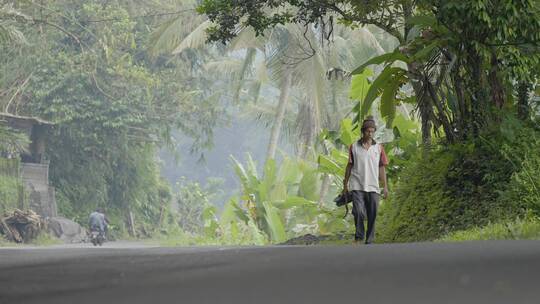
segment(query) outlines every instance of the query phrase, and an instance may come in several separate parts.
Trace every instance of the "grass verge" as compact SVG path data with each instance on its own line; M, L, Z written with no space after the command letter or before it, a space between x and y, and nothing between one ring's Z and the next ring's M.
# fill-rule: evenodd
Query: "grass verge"
M37 238L36 238L30 242L30 244L38 246L45 246L63 244L63 242L59 239L53 236L48 233L40 233Z
M436 241L444 242L461 241L486 240L535 240L540 239L540 218L531 216L528 216L522 219L518 218L513 221L496 223L491 223L483 227L476 227L466 230L453 232L442 238Z

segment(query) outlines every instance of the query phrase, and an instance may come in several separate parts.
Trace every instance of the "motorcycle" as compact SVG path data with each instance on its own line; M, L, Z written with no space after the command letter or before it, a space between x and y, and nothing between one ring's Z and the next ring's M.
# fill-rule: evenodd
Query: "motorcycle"
M102 246L105 241L105 237L102 231L96 230L92 230L90 233L90 239L91 243L95 246Z

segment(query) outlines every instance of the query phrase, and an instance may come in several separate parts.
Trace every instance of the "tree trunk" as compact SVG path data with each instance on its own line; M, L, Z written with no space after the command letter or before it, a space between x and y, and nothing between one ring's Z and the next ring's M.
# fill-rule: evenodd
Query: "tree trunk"
M420 115L421 123L422 143L425 149L425 150L429 150L431 146L432 137L431 136L432 124L431 119L429 114L432 110L427 100L424 100L419 106Z
M129 232L132 237L136 237L135 226L133 213L132 212L130 208L128 211L128 228Z
M424 76L424 80L432 101L437 109L439 115L439 119L442 125L448 142L454 142L454 136L453 129L448 118L445 113L442 103L439 99L432 84L430 82L427 76Z
M247 49L247 51L241 70L235 85L234 88L233 102L239 102L240 100L240 94L246 75L254 61L256 54L256 49L251 47Z
M432 137L431 139L432 126L431 117L432 107L428 101L426 96L422 96L427 92L423 92L421 84L421 79L418 77L419 73L412 63L407 65L409 71L408 75L416 96L421 123L422 143L426 150L430 149Z
M469 109L468 109L463 88L461 76L460 78L459 73L459 67L456 67L452 73L452 83L456 93L456 97L458 101L458 112L457 119L455 120L458 131L458 136L462 139L466 139L465 135L470 127L468 124L469 118Z
M322 180L320 191L319 198L318 202L320 208L321 207L324 205L324 200L327 194L331 184L331 179L329 175L328 174L324 174L323 181Z
M163 223L163 218L165 207L164 203L161 203L159 217L158 224L158 228L162 229L161 228Z
M425 92L422 91L420 73L413 63L407 63L407 68L409 72L408 75L415 94L418 105L421 123L422 143L424 151L428 151L431 146L432 138L431 134L432 130L432 122L431 120L433 111L432 106L428 101L426 96L422 96ZM412 16L415 7L412 3L406 2L402 6L404 18L404 41L400 41L401 44L406 41L409 34L413 27L413 25L408 21Z
M529 82L521 81L518 85L518 118L521 120L528 120L530 117L530 108L529 101L530 95L531 85Z
M292 84L292 76L291 71L285 69L285 73L283 81L281 85L281 89L279 101L276 111L276 115L274 123L272 127L269 144L267 152L266 160L274 159L276 151L285 114L285 111L289 102L289 95Z
M319 202L319 207L322 207L324 203L324 200L326 196L331 185L331 178L329 174L324 174L323 181L322 181L320 190L319 199L318 204ZM329 149L325 142L323 140L322 147L323 151L325 155L329 155L330 153Z
M489 95L484 73L482 71L482 64L483 64L481 56L471 46L467 51L467 60L466 64L469 66L472 77L471 82L468 86L471 96L471 121L473 137L477 137L479 134L481 129L486 125L489 112L489 105L488 98Z
M315 105L307 100L306 103L299 111L304 111L308 114L307 116L307 120L302 128L302 133L300 137L301 140L298 157L301 159L306 159L310 150L315 144L315 138L319 132L320 128L317 122L317 113L315 109Z
M491 62L491 68L489 74L489 79L491 91L492 99L492 104L496 106L498 109L502 109L504 104L505 96L504 88L501 82L499 75L499 66L497 57L494 50L492 51Z

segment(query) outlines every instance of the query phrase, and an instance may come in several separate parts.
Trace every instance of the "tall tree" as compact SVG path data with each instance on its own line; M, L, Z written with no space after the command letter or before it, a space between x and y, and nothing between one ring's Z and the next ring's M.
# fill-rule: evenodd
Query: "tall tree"
M395 37L402 47L412 46L416 50L426 49L407 59L407 79L415 90L419 112L423 123L422 132L425 144L429 144L433 125L435 132L442 128L448 141L477 134L484 125L488 124L493 111L504 104L506 87L510 79L517 79L516 74L525 75L531 74L529 68L537 65L538 53L525 53L523 46L534 46L538 44L539 22L538 1L523 1L515 4L504 1L488 2L481 0L464 2L460 1L330 1L325 0L270 2L252 0L237 8L235 0L205 0L200 7L200 11L206 14L217 24L208 30L210 39L226 41L234 37L236 26L251 26L260 35L268 28L281 23L320 24L331 21L336 14L343 23L351 25L373 24ZM456 98L462 112L462 121L458 121L459 129L452 125L446 98L449 92ZM452 75L450 84L444 79ZM444 71L443 65L450 67ZM454 134L456 129L460 134Z

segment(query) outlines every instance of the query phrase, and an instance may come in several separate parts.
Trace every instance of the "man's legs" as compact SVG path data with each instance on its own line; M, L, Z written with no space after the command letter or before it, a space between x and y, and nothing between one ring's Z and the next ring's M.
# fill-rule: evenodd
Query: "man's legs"
M365 208L368 222L367 227L367 231L366 244L369 244L373 242L375 237L375 222L377 213L377 209L379 200L379 194L374 192L366 193Z
M362 191L355 190L351 191L352 195L352 200L353 208L352 212L354 219L356 229L355 236L355 240L363 240L365 235L364 218L365 220L365 205L366 193Z

